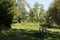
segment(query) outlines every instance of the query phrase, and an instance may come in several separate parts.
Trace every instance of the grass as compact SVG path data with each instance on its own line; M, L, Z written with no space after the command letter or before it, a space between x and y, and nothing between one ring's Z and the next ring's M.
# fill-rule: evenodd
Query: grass
M39 30L39 23L20 23L22 24L17 23L19 24L14 24L12 25L12 29L23 29L34 30Z
M3 30L1 35L0 36L0 40L60 40L60 29L50 28L48 28L48 32L46 33L41 33L41 31L36 31L39 30L39 23L20 23L22 24L16 23L18 24L12 24L12 29L8 30Z
M13 24L12 27L12 29L23 29L34 30L39 30L39 26L40 28L39 23L20 23L22 24L16 23L18 24ZM47 30L54 32L60 32L60 29L52 28L48 28Z
M14 29L10 29L12 30L3 31L5 32L1 35L3 36L0 36L0 40L60 40L60 33L58 32L48 32L45 34L41 33L43 34L40 34L41 31L39 32L35 30L31 30L27 31L27 29L18 29L20 30ZM50 35L47 36L43 36L47 34L48 34ZM40 35L40 36L39 37L39 35Z
M49 31L54 32L60 32L60 29L52 28L48 28Z

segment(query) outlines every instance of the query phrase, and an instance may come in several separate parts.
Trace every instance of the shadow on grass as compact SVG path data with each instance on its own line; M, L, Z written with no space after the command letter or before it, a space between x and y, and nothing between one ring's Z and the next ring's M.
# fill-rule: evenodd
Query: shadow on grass
M60 40L60 33L56 32L56 33L53 32L41 33L41 30L40 32L36 30L30 30L18 29L12 29L8 30L3 30L1 36L0 35L0 40ZM48 34L48 35L47 36L47 34Z

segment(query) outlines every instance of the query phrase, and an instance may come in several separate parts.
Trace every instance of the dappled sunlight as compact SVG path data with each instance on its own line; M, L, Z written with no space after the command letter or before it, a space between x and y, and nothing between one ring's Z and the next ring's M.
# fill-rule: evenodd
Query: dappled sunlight
M52 40L58 39L59 40L60 38L60 33L58 32L47 32L46 34L41 32L40 30L39 32L36 30L29 30L29 31L25 29L10 29L12 30L7 30L3 32L4 33L0 35L1 39L2 40L38 40L36 39L41 40L49 40L47 39L51 40L54 39ZM49 35L46 35L47 34ZM39 35L40 35L40 36L39 37Z
M60 0L53 0L55 1L51 0L0 0L0 40L60 40Z

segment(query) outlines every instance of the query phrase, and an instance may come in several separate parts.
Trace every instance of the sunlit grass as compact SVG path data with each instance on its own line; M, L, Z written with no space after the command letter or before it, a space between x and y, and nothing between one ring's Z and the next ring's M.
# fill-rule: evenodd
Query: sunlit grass
M17 24L12 24L12 29L23 29L34 30L39 30L39 23L15 23ZM60 32L60 29L52 28L48 28L47 30L54 32Z
M34 30L39 30L39 23L16 23L18 24L14 24L12 25L12 29L23 29Z
M47 29L52 32L60 32L60 29L52 28Z
M38 34L41 34L37 31L36 30L39 30L39 23L16 23L16 24L12 24L12 29L11 30L3 30L2 33L3 36L2 37L4 37L4 38L1 38L1 40L18 40L19 37L19 34L21 36L21 34L20 33L24 34L22 35L23 37L22 38L23 38L23 40L60 40L60 33L59 32L60 32L60 29L55 29L55 28L48 28L48 33L47 34L49 34L49 36L48 37L44 37L43 39L42 38L38 37L37 32ZM36 38L35 35L37 35ZM19 30L17 30L18 28ZM27 31L26 29L28 29ZM20 33L17 33L20 32ZM17 32L17 31L19 31ZM41 31L40 31L41 32ZM50 32L49 32L50 31Z

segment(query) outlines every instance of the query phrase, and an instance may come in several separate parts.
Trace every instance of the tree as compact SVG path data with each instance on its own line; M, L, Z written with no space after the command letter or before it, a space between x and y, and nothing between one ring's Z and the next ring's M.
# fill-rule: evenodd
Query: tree
M34 13L33 9L31 9L29 14L29 18L31 22L34 22Z
M34 18L35 22L39 22L39 17L38 17L41 5L41 3L40 5L37 1L34 5L33 9L34 11Z
M54 0L54 1L50 6L48 10L49 19L52 19L50 20L51 24L52 22L57 24L58 25L60 25L60 21L59 23L60 19L60 0ZM54 25L53 24L53 26L54 26ZM55 26L56 26L57 25L55 25Z
M40 8L39 19L39 24L40 22L39 26L40 24L39 31L41 31L41 35L43 36L47 36L47 25L48 27L47 22L47 14L44 9L44 6L42 4ZM40 30L41 29L43 30Z
M31 20L34 22L38 22L38 16L40 5L38 2L36 2L33 7L30 11L30 15L29 13L30 17L30 21Z
M0 0L0 26L3 25L7 28L11 28L11 25L13 21L14 16L17 16L14 14L17 14L16 10L17 12L16 1L14 0Z
M19 20L20 19L23 23L24 19L25 21L28 13L25 7L25 5L23 1L19 0L17 1L17 5L19 5L17 7L19 8L20 14Z

